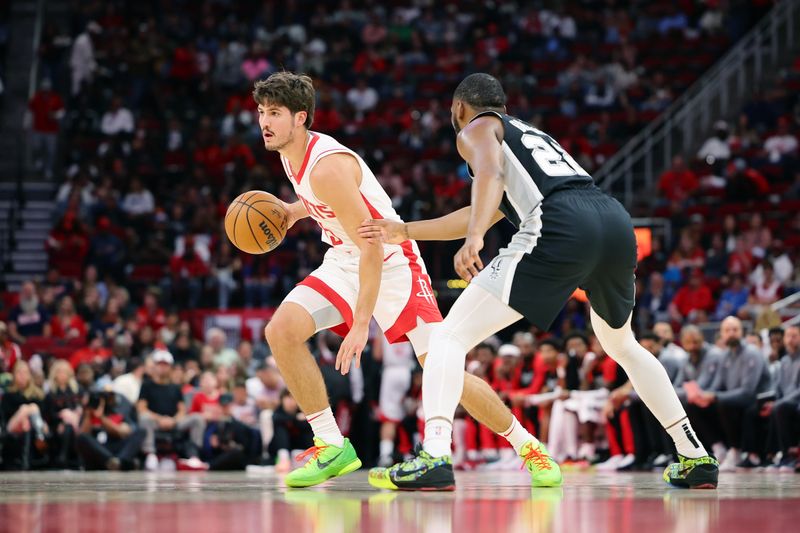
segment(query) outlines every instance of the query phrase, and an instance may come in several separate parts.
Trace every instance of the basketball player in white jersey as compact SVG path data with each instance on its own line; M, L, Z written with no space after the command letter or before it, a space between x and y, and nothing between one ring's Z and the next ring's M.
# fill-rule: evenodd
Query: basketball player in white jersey
M309 215L321 226L323 241L331 245L321 265L288 294L265 329L266 338L288 388L306 415L315 435L315 446L306 451L309 461L286 477L286 484L293 487L311 486L358 469L361 463L348 439L343 437L332 414L322 376L305 342L316 332L327 328L344 336L335 367L345 375L353 362L357 365L368 338L369 323L373 315L390 342L409 341L422 364L426 355L432 324L442 321L417 244L410 239L391 245L365 240L358 235L358 226L367 219L401 220L371 171L359 156L329 136L309 130L313 120L315 93L310 77L281 71L255 84L253 95L258 107L259 122L266 150L280 152L282 165L300 201L285 206L289 215L288 226ZM515 418L486 382L468 375L465 380L461 403L474 418L508 439L517 451L534 439ZM532 484L537 485L536 475L532 475ZM526 462L538 459L523 457Z

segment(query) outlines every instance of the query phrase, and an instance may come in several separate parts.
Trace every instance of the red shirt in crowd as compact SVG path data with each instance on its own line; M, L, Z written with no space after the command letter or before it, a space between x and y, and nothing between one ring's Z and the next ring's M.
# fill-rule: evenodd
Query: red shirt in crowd
M13 371L13 368L17 361L22 360L22 353L19 345L10 340L6 340L4 343L0 343L0 373Z
M197 392L193 397L189 413L201 413L214 412L220 407L219 400L220 394L216 392L209 396L202 392Z
M136 319L140 328L148 324L154 331L158 331L166 324L166 315L164 310L160 308L156 308L152 312L143 306L136 311Z
M671 201L683 201L699 188L699 182L695 173L688 169L682 171L668 170L662 174L659 180L658 189L663 197Z
M688 316L693 310L702 310L707 311L711 309L713 305L713 299L711 291L705 284L695 288L686 285L677 292L673 301L682 316Z
M111 357L112 353L110 349L100 346L96 347L88 346L75 351L70 357L69 362L73 369L77 369L78 366L83 363L92 363L96 360L107 360Z
M52 337L58 339L66 339L71 330L77 330L78 334L77 336L72 338L85 339L87 332L87 328L85 323L79 315L75 314L67 321L62 320L62 318L57 315L53 316L51 320Z
M170 269L174 276L187 278L206 276L209 272L208 266L204 263L200 257L195 254L191 258L187 258L184 256L172 256L170 263Z
M60 111L64 109L63 101L59 95L52 91L39 91L34 95L29 104L29 108L33 116L33 130L39 133L57 133L59 130L59 123L56 114Z

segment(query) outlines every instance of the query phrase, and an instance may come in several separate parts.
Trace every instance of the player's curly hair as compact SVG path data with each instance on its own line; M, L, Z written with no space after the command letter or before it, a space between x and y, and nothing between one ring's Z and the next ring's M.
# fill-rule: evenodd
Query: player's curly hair
M506 103L506 96L501 84L495 77L485 73L475 73L466 77L457 87L454 94L454 99L461 100L477 110L492 109L501 109L505 107Z
M253 92L253 97L258 105L274 104L287 107L294 114L303 110L308 114L304 124L307 129L312 126L315 107L315 92L311 78L305 75L285 71L272 74L267 79L256 81Z

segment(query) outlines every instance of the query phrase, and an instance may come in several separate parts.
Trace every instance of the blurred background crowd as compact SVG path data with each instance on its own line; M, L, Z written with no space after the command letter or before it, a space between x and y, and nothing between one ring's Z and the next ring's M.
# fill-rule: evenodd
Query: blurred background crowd
M160 459L177 460L177 468L244 468L246 465L290 465L290 451L310 445L308 427L286 393L260 335L227 336L192 319L197 309L272 309L292 287L320 263L324 250L316 223L300 221L276 251L259 257L240 253L226 240L221 222L230 200L246 189L265 189L288 201L294 200L276 155L264 150L250 95L254 81L282 69L306 72L314 78L318 99L313 129L332 135L362 154L404 219L434 218L467 204L470 180L456 152L448 108L453 88L467 72L486 71L498 77L508 93L508 111L553 135L586 170L596 170L631 137L668 107L773 5L767 0L652 1L581 0L580 2L72 2L69 18L47 20L39 51L40 83L29 104L31 174L58 183L51 229L46 242L50 270L3 294L0 329L3 467L158 468ZM704 436L720 455L731 447L729 464L791 461L797 435L781 434L779 416L796 416L800 400L781 382L782 356L798 357L795 329L780 330L781 316L770 307L800 285L800 61L775 75L734 117L716 122L713 134L691 156L676 156L656 187L628 206L635 216L668 219L670 231L654 230L650 252L639 264L634 324L643 343L667 366L675 363L674 383L714 430ZM571 299L549 334L523 324L490 340L470 353L470 370L487 378L561 461L605 461L608 469L661 465L673 451L630 389L627 378L599 348L588 330L587 309L579 299ZM368 464L408 451L418 437L419 370L407 353L402 371L387 371L377 331L363 371L347 378L334 375L335 337L325 333L314 341L339 421ZM458 429L456 458L462 467L499 467L513 463L502 442L464 417ZM460 290L451 265L458 243L422 243L422 251L444 312ZM399 372L407 386L399 406L381 406L382 375ZM736 374L727 364L700 364L706 353L738 360L739 352L760 354L756 366ZM750 427L728 427L757 406L756 421L772 428L769 439L753 443ZM514 229L504 222L490 232L487 255L504 245ZM7 29L0 14L0 107ZM787 394L794 413L761 408ZM722 392L742 392L733 402L742 412L725 410ZM738 316L738 335L716 322Z

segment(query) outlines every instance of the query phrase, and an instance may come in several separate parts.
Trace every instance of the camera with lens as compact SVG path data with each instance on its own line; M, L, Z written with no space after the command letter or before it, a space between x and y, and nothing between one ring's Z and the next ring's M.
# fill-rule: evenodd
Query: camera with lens
M104 411L107 413L113 407L116 400L116 394L112 391L94 391L90 392L87 404L87 409L96 409L100 406L101 400L105 406Z

